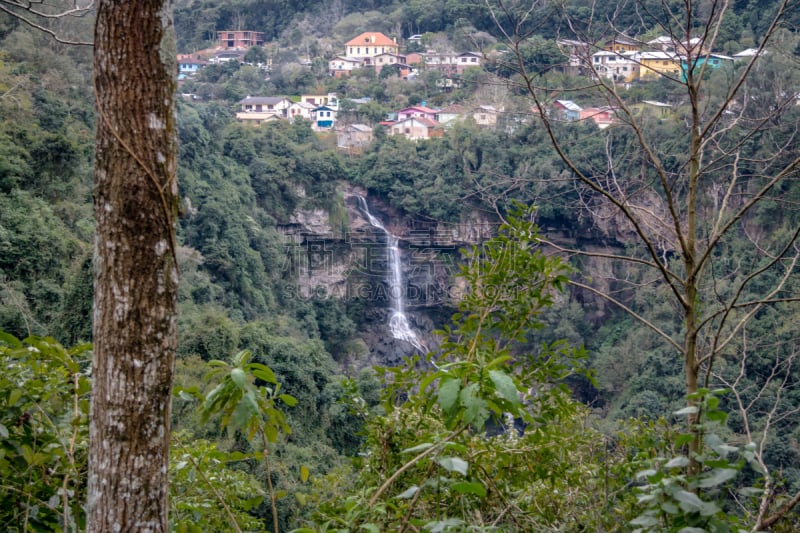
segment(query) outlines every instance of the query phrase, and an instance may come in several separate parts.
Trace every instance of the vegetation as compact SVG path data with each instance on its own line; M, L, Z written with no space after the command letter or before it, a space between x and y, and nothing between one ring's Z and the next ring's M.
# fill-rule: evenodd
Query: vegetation
M181 275L170 466L170 526L173 531L564 531L686 531L795 530L800 476L796 327L798 202L796 132L800 110L789 98L800 82L795 2L788 2L781 27L767 27L780 2L733 3L718 16L715 48L731 53L766 42L767 54L724 71L698 73L692 94L680 80L637 83L627 89L559 71L564 58L552 40L570 33L598 40L617 28L654 38L666 29L626 11L577 1L561 11L545 8L532 19L493 17L488 5L462 2L177 2L175 18L180 52L208 46L216 30L239 26L265 31L269 43L250 54L250 62L274 61L268 77L256 65L211 65L180 89L199 98L177 101L180 212L175 251ZM63 45L0 14L0 331L0 479L0 529L12 531L82 531L87 486L89 353L92 336L92 251L96 220L90 206L95 123L88 49ZM506 223L495 238L472 250L436 250L462 266L465 299L430 313L441 330L436 349L388 369L360 368L358 361L373 349L367 330L381 303L367 299L297 298L294 225L300 212L322 211L330 224L335 255L347 248L348 220L344 191L355 184L392 213L428 227L466 227L474 217ZM234 122L235 102L246 95L330 92L371 102L341 101L345 121L375 124L389 111L410 104L502 104L509 112L494 131L465 120L434 140L415 143L375 131L375 141L358 156L345 156L302 120L247 127ZM401 37L421 33L420 48L483 49L487 69L465 72L461 86L445 92L435 71L409 81L364 70L344 80L327 77L324 58L339 52L342 42L368 27ZM690 178L701 191L695 214L697 292L689 295L690 255L652 220L669 220L670 194L682 232ZM560 122L546 113L555 97L589 105L612 102L624 110L625 124L600 131L594 124ZM695 328L697 385L687 390L686 334ZM641 100L669 101L674 111L663 119L638 114ZM52 27L77 39L87 36L85 20L61 21ZM720 92L742 76L745 80L736 94ZM500 20L522 23L504 34L496 26ZM318 58L310 67L299 64L306 55Z

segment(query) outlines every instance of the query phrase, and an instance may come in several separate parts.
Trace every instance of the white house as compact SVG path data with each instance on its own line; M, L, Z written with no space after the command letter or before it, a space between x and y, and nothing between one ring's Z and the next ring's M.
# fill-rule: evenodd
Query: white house
M277 118L284 119L289 118L288 111L292 104L290 99L283 97L253 97L249 96L239 101L240 111L235 114L238 121L251 121L259 124L264 121Z

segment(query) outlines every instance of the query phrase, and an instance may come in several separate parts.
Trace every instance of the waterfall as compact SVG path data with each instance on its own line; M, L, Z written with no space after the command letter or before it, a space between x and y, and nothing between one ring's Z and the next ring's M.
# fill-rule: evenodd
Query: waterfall
M399 246L399 239L388 231L379 219L373 216L364 197L358 195L359 207L371 225L385 233L387 261L390 267L390 271L387 279L389 292L389 297L392 304L392 314L389 321L389 328L393 338L408 342L421 352L427 351L413 329L411 328L404 310L405 306L405 285L402 278L401 257Z

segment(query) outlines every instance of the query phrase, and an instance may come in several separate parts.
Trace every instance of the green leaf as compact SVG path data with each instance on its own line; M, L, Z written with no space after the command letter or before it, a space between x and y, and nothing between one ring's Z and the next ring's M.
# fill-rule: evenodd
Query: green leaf
M364 529L368 531L370 533L380 533L380 530L377 525L370 523L366 524L362 524L359 529Z
M25 459L26 463L31 464L34 462L34 453L32 449L26 444L20 445L20 451Z
M403 450L399 453L414 453L418 452L423 451L430 448L435 444L427 442Z
M8 399L8 407L10 407L14 406L21 397L23 392L22 389L13 389L10 393Z
M687 512L694 512L701 511L706 504L695 494L682 489L675 492L673 496L679 503L682 509Z
M503 398L516 406L519 402L518 390L514 382L510 376L501 370L491 370L489 373L490 378L494 384L497 393Z
M455 457L444 457L438 459L437 463L444 468L449 472L457 472L462 475L466 476L468 471L468 463L462 459Z
M665 464L665 468L680 468L685 466L689 464L689 459L684 456L677 456L669 461L669 462Z
M487 492L485 488L482 483L476 482L456 482L449 486L453 491L464 494L474 494L482 498L486 497Z
M9 434L7 427L1 423L0 424L0 438L8 438Z
M679 510L677 506L671 502L663 502L661 505L661 509L668 514L675 515L679 514Z
M277 380L275 375L273 371L268 367L260 363L251 363L248 368L253 376L263 381L274 384L277 384Z
M429 531L432 533L442 533L448 529L452 527L460 526L466 524L463 520L455 518L449 518L444 520L426 523L423 527L424 529Z
M699 410L697 406L695 406L691 405L674 412L674 414L679 416L684 415L694 414L698 413Z
M306 483L309 479L310 473L309 469L305 465L301 465L300 470L300 479L302 483Z
M706 488L714 487L722 484L733 478L738 474L738 470L729 468L719 468L711 471L711 473L702 479L699 483L699 487Z
M240 388L244 388L246 383L246 375L243 369L239 368L235 368L230 372L231 380Z
M22 344L16 337L4 331L0 330L0 343L6 343L9 347L14 348L21 348Z
M653 527L658 525L658 521L655 517L648 515L640 515L640 516L630 521L630 524L635 525L646 527Z
M292 407L296 405L298 401L296 398L288 394L280 394L279 397L280 400L290 407Z
M442 382L439 389L438 398L439 403L445 413L451 413L458 399L461 386L460 380L456 379L449 379Z
M419 491L419 487L417 485L413 485L407 489L400 494L395 497L395 498L400 499L408 499L412 497Z

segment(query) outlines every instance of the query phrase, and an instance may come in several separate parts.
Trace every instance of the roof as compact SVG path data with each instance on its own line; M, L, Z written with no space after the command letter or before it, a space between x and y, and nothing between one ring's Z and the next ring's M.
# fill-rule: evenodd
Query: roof
M736 58L751 57L757 55L758 55L759 51L758 48L749 48L747 49L733 55L735 56L732 56Z
M653 106L658 107L672 107L672 105L667 103L659 102L657 101L643 100L642 103Z
M443 109L439 110L438 114L459 114L463 113L465 109L462 105L456 104L452 104Z
M410 117L403 120L398 121L393 123L393 125L411 121L411 122L415 121L419 123L428 128L432 128L441 127L441 124L435 120L424 117Z
M240 101L239 104L259 104L274 105L289 100L288 98L282 97L254 97L248 96Z
M354 63L359 63L362 61L358 58L354 58L345 56L337 56L328 62L340 61L344 61Z
M642 52L637 56L641 60L673 60L677 59L676 54L667 52Z
M429 108L425 106L421 105L417 105L415 106L411 106L402 110L398 111L398 114L413 110L417 110L427 114L434 114L438 112L437 110Z
M346 43L346 46L362 46L366 44L368 45L387 46L398 46L393 40L382 33L378 32L365 32L352 39Z
M570 100L556 100L555 102L563 106L566 110L576 112L581 112L582 108Z
M350 129L361 132L371 132L372 130L373 129L369 126L364 124L352 124L348 126L344 129Z

